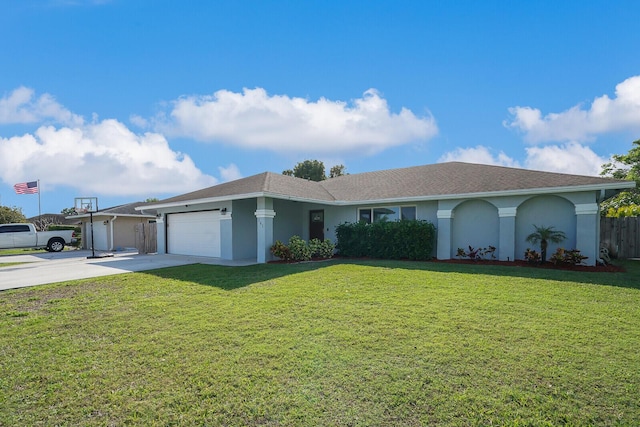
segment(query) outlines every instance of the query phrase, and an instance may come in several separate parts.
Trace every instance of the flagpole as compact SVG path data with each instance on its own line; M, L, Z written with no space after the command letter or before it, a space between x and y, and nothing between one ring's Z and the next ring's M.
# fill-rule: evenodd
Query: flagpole
M38 218L40 223L41 221L41 198L40 194L41 194L40 180L38 178L37 182L38 192L38 197L39 213Z

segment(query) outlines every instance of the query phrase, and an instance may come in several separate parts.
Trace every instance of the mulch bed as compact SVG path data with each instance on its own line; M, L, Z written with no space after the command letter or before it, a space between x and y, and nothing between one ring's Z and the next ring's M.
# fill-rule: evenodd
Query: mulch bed
M531 268L559 270L579 271L588 272L624 272L625 268L615 265L599 265L595 266L579 265L555 265L550 262L542 264L532 263L522 260L509 261L489 260L480 260L458 259L440 260L434 259L427 261L416 261L419 262L430 262L456 264L485 265L495 265L512 267ZM273 260L268 262L271 264L284 264L297 263L297 261ZM350 259L369 260L372 258L358 258L342 257L338 255L331 259ZM328 261L328 258L317 259L315 258L310 261L303 261L306 262Z
M623 272L626 270L620 266L610 265L599 265L595 266L579 265L555 265L551 262L547 262L542 264L536 263L532 263L522 260L507 261L491 260L476 260L460 259L440 260L434 259L430 262L463 264L492 265L497 265L515 267L520 267L546 269L592 272Z

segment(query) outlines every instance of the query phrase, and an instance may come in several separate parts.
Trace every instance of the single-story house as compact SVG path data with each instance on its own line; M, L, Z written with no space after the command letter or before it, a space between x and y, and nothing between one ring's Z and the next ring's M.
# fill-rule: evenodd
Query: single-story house
M93 236L93 250L110 251L136 247L136 225L142 223L156 222L156 210L146 208L151 203L135 202L99 210L91 214L87 213L66 217L81 223L82 241L82 249L92 249L92 234ZM93 234L91 228L91 216L93 220Z
M318 182L267 172L214 186L152 203L147 207L157 210L158 253L165 253L208 256L231 260L254 259L261 263L271 260L270 247L277 240L285 242L294 234L306 240L315 238L335 240L335 226L347 222L410 219L428 220L437 227L436 258L441 259L455 258L458 248L495 246L499 260L522 259L527 248L526 236L534 231L533 225L552 226L566 234L567 239L559 245L549 245L549 255L559 246L569 249L578 249L588 258L587 263L595 264L599 254L599 203L622 190L635 187L635 182L588 176L582 176L459 162L444 163L347 175Z
M27 222L34 223L38 229L44 229L51 225L56 225L73 226L78 225L78 221L76 221L71 217L66 217L65 215L61 214L46 213L39 216L35 216L30 218L27 218Z

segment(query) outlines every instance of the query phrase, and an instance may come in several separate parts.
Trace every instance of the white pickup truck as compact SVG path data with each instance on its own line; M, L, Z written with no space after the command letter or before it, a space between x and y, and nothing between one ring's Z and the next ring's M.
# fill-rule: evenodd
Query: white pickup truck
M0 249L17 248L44 248L48 251L53 252L58 252L63 250L65 245L71 244L76 241L74 230L59 230L38 232L33 224L29 223L22 223L20 224L0 224Z

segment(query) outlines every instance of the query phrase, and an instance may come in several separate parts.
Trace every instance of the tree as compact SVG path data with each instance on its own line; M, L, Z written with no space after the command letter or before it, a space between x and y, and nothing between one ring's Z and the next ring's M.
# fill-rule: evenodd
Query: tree
M640 139L632 142L632 147L627 154L612 156L612 162L605 163L602 167L601 175L611 177L617 179L634 180L637 186L635 189L627 190L621 192L615 196L602 202L601 207L602 213L607 216L629 216L627 212L636 212L640 210Z
M0 206L0 224L15 223L23 223L27 221L25 216L22 212L21 208L15 207Z
M152 198L147 198L145 201L146 203L157 202L160 200L158 198L150 197Z
M77 215L77 213L75 209L75 207L68 207L61 210L61 214L65 215L66 216L70 216Z
M334 178L340 176L345 175L345 166L341 164L340 165L336 165L331 168L329 178Z
M283 175L292 176L314 181L321 181L327 179L325 175L325 167L323 162L316 160L307 160L298 163L293 169L287 169L282 172ZM335 178L333 177L344 175L345 167L344 165L336 165L331 168L329 178Z
M537 226L534 224L533 226L536 231L526 236L526 241L527 241L535 245L539 242L540 243L541 255L542 262L546 262L547 256L546 258L548 244L549 242L554 243L558 243L566 239L565 233L561 231L555 230L553 226L546 227L544 226Z

